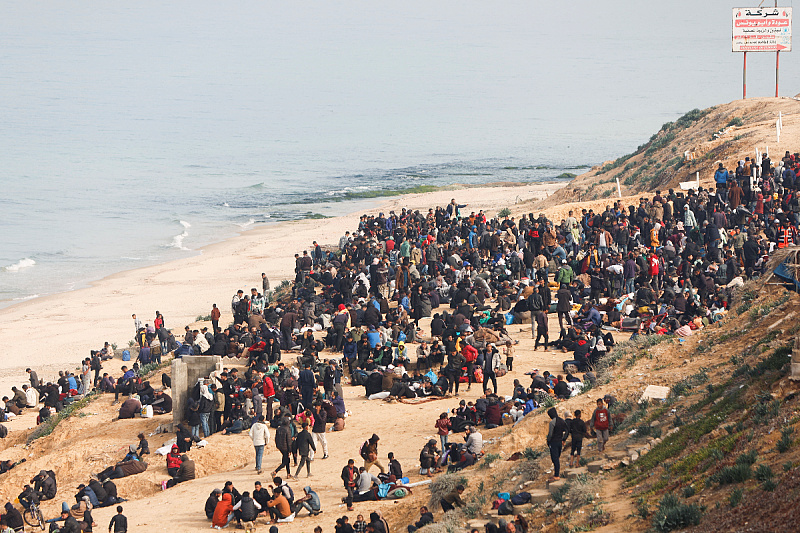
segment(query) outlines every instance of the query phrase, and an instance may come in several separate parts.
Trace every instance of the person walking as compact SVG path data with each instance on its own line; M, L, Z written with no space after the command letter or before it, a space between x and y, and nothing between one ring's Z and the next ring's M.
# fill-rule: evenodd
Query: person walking
M610 420L610 416L608 410L604 407L604 402L602 398L597 398L597 407L594 411L589 421L589 426L594 429L597 437L598 445L598 450L601 454L604 451L605 445L609 438Z
M308 422L303 422L301 431L296 438L296 446L301 458L294 476L296 479L305 464L307 472L307 477L311 477L310 468L310 462L309 455L311 450L316 451L314 440L308 430Z
M582 442L587 432L586 423L581 419L582 411L577 409L574 413L574 417L569 425L569 427L571 438L571 447L568 465L571 468L580 466L580 457L582 449Z
M293 444L292 433L290 426L290 420L285 417L281 420L281 424L276 431L275 442L276 446L281 453L282 457L282 462L272 473L272 478L285 467L287 474L287 478L291 478L290 461L290 456Z
M374 433L368 440L363 443L360 450L360 454L364 461L364 469L368 472L373 465L378 466L382 474L386 472L378 457L377 448L380 438Z
M549 481L555 481L560 479L560 458L563 446L569 432L565 421L557 415L556 407L552 407L546 412L551 419L548 430L547 443L550 450L550 454L554 469L554 474Z
M249 433L253 443L255 451L255 468L258 474L262 474L262 460L265 447L269 442L270 438L268 428L264 422L264 416L260 415L255 423L251 427Z
M327 416L326 412L322 407L321 403L315 401L314 410L314 420L312 428L313 437L316 443L321 445L323 453L322 459L328 459L328 445L325 433L326 429Z

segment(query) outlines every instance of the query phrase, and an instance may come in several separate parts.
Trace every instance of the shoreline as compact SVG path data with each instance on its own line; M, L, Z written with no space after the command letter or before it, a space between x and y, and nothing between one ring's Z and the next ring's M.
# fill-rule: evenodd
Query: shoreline
M404 208L420 209L446 205L452 197L469 205L466 212L481 210L491 213L516 204L545 198L569 182L548 181L512 186L500 184L455 189L448 187L432 192L416 193L369 200L370 205L348 214L331 218L288 221L245 230L234 236L199 248L189 257L118 272L92 282L87 287L20 302L0 310L0 344L4 349L0 361L0 390L5 395L12 386L27 382L26 367L35 368L42 379L48 380L60 370L74 369L91 349L100 349L105 341L124 349L134 336L131 314L136 313L143 323L151 323L156 308L164 315L166 324L179 337L184 326L193 324L197 315L207 315L213 302L223 311L223 320L230 315L229 300L239 287L247 292L253 286L261 288L261 272L266 272L272 287L294 276L293 255L310 247L314 239L322 245L336 245L341 235L356 228L360 216L366 212L398 210ZM119 359L106 362L104 371L117 374Z

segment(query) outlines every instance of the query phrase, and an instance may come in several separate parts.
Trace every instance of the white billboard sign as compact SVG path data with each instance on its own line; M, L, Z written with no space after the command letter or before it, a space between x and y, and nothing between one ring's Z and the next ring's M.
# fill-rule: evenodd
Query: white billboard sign
M792 7L776 7L774 8L733 8L732 29L732 52L768 52L791 51Z

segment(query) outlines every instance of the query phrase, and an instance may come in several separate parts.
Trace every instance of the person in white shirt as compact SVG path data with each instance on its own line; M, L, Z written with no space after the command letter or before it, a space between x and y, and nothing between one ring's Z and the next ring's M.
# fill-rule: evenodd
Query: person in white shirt
M23 390L25 394L28 408L37 408L39 401L39 394L37 390L27 385L23 385Z
M255 449L256 461L255 469L257 470L258 474L262 474L262 460L265 447L270 442L270 437L268 429L264 421L263 415L261 415L251 427L249 433Z

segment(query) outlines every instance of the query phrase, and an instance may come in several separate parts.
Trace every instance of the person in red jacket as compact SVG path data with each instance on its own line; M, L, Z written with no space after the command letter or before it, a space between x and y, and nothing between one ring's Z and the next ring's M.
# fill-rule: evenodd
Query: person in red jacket
M274 383L270 375L268 374L264 376L262 390L262 394L264 398L264 405L266 408L266 416L265 420L270 421L273 417L272 403L275 396L275 390Z
M606 409L602 398L597 398L597 407L594 411L589 423L590 427L594 428L597 437L598 445L598 450L601 454L604 450L605 444L609 439L610 417L608 410Z
M475 380L474 373L474 364L477 359L478 353L476 348L468 344L464 344L461 353L465 357L466 361L467 371L469 381L467 390L470 390L472 384Z
M166 464L168 473L172 478L176 475L182 463L181 455L179 449L177 445L173 445L170 453L166 457Z

